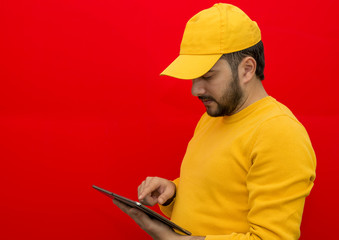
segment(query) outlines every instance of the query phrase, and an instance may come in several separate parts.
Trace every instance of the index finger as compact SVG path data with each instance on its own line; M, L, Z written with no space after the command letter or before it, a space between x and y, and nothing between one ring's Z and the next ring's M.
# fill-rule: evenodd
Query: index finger
M141 191L139 195L139 199L143 199L147 196L152 194L152 192L153 192L159 188L159 183L154 183L154 181L150 181L148 184L147 182L142 190L141 188Z

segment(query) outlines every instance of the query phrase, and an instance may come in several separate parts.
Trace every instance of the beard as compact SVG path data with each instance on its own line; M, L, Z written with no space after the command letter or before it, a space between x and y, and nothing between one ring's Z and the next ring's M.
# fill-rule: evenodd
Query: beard
M217 104L217 108L218 109L214 110L210 107L207 107L206 110L208 115L212 117L229 116L231 116L235 112L242 101L243 95L242 89L240 88L238 76L234 76L232 81L229 85L225 90L222 96L219 101L210 96L202 96L198 98L202 99L200 100L205 99L213 101Z

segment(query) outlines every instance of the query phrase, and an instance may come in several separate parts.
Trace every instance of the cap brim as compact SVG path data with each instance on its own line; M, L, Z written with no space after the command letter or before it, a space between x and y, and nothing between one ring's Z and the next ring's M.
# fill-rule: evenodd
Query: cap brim
M164 75L180 79L194 79L200 77L206 73L212 68L222 55L223 54L215 54L211 55L179 55L163 72L159 75Z

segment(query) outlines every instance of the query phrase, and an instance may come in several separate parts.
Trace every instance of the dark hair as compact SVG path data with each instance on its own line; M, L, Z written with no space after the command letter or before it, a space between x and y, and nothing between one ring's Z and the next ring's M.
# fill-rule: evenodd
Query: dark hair
M245 57L250 56L254 58L257 64L255 75L261 80L264 80L264 69L265 65L264 48L262 41L259 41L258 43L253 46L243 50L231 53L225 54L222 55L222 58L226 59L229 64L230 64L233 76L238 74L238 67L240 63Z

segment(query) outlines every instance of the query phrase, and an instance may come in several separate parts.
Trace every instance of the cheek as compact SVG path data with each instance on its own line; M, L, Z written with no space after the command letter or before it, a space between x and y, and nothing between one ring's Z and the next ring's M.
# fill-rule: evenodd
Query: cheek
M210 86L209 91L209 93L213 95L214 98L218 99L222 98L224 94L227 90L228 89L227 85L225 81L221 81L217 82Z

